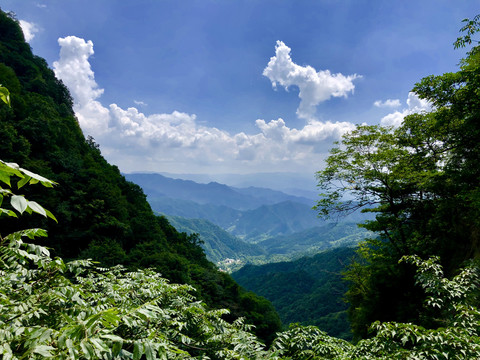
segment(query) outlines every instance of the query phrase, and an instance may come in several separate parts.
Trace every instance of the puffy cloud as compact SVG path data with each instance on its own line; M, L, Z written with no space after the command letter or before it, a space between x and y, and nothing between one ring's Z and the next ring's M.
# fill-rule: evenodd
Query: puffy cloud
M388 99L384 101L378 100L374 102L374 106L377 107L397 107L401 106L401 103L399 99Z
M109 110L96 100L103 94L104 90L99 88L94 78L94 73L91 68L88 58L94 54L92 41L87 42L83 39L73 36L69 36L64 38L59 38L58 42L60 46L60 59L53 63L54 72L58 78L60 78L69 89L75 101L74 108L82 128L86 132L90 134L102 134L107 130L109 119Z
M92 40L87 42L83 39L73 36L69 36L64 38L59 38L58 42L61 48L60 53L60 59L53 64L56 76L62 79L69 88L76 101L80 104L83 105L97 98L102 95L104 90L99 88L94 78L94 74L92 70L88 58L94 54Z
M242 132L231 134L223 130L198 123L196 115L177 111L166 114L146 114L133 107L124 109L116 104L102 105L98 99L103 92L96 82L88 58L93 55L93 42L72 36L57 40L61 48L59 60L54 63L54 71L70 90L74 99L74 109L85 134L92 135L101 146L102 151L108 160L118 165L122 171L219 172L241 171L245 172L286 171L307 171L312 172L318 169L320 159L328 150L333 140L337 139L344 133L353 129L355 125L345 122L323 122L311 120L301 129L290 128L283 119L266 121L262 119L256 119L257 133L249 134ZM336 94L340 94L342 90L337 87Z
M402 123L405 116L415 113L423 112L427 112L431 110L431 105L427 100L421 99L414 93L410 91L406 102L408 107L400 111L396 111L387 115L382 118L380 122L382 126L390 126L399 127Z
M20 25L24 35L26 41L29 42L35 37L35 35L39 30L39 29L36 24L23 20L19 20Z
M320 103L334 97L346 97L349 92L353 92L354 88L353 80L361 77L355 74L346 76L340 73L331 74L329 70L322 70L317 72L312 66L302 66L295 64L292 60L290 55L291 49L281 41L277 41L275 49L275 56L272 57L263 72L263 75L269 78L274 88L278 85L283 86L287 91L290 86L297 86L299 89L299 96L301 100L297 113L300 118L307 119L313 119L316 107Z

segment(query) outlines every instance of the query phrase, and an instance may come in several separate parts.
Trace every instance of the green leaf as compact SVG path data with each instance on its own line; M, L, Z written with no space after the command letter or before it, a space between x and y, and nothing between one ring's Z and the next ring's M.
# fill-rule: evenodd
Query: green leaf
M0 99L9 106L10 106L10 94L8 89L2 86L0 86Z
M7 210L7 209L0 208L0 215L3 214L5 214L9 216L16 217L18 216L11 210Z
M29 182L31 178L32 177L27 176L23 178L17 183L18 190L19 189Z
M93 359L95 355L93 347L89 343L85 341L81 341L80 344L80 346L84 354L85 358L89 359Z
M145 343L144 345L145 353L147 360L153 360L157 357L155 357L155 352L151 344L149 343Z
M42 206L37 203L33 201L28 201L28 207L35 212L43 216L47 217L46 211L45 210Z
M143 345L141 343L137 342L134 343L133 360L140 360L141 357L144 351L143 349Z
M44 209L46 213L47 216L52 219L56 222L58 223L58 220L56 218L49 210L45 209Z
M30 184L41 182L43 186L52 187L53 184L57 184L56 183L42 176L25 169L21 168L19 169L26 175L31 177Z
M23 236L27 236L28 238L33 239L38 236L45 237L47 237L47 231L43 229L39 228L31 228L33 229L28 229L21 231L21 235Z
M0 181L1 181L9 186L11 186L10 179L10 174L4 171L0 170Z
M33 353L36 353L45 357L52 357L52 354L49 352L56 349L51 346L43 345L38 345L40 346L36 346L33 350Z
M25 176L21 173L20 169L21 169L18 164L14 163L8 163L1 160L0 161L0 168L8 173L12 175L16 175L18 177L22 178Z
M112 348L112 352L113 356L118 356L118 355L122 349L123 342L117 341L115 343L114 341Z
M27 209L28 205L28 203L26 199L22 196L17 195L13 195L11 199L11 203L12 207L16 210L21 214Z

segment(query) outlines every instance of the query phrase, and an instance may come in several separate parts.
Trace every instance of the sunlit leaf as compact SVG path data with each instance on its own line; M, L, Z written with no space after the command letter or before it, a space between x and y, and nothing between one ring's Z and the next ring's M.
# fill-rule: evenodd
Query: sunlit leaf
M13 195L11 199L11 203L12 207L16 210L21 214L27 209L28 203L26 199L22 196L17 195Z
M28 201L28 207L34 211L35 212L46 217L47 215L45 210L42 206L37 203L33 201Z
M0 99L9 106L10 106L10 94L8 89L2 86L0 86Z

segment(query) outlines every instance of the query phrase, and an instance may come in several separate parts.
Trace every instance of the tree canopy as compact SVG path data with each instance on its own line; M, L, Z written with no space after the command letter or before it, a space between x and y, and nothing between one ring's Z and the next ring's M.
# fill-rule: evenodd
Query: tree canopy
M432 318L419 311L424 296L414 285L412 267L398 263L402 256L415 254L425 258L433 255L439 256L448 274L453 274L466 260L480 256L479 234L480 230L480 146L480 99L478 91L480 83L480 48L476 45L461 62L458 72L425 77L413 89L414 93L431 104L432 111L406 116L399 128L362 125L344 136L327 158L325 169L317 173L319 187L325 192L316 206L322 216L362 209L376 213L375 220L366 222L362 226L376 233L376 237L369 240L358 250L359 258L345 276L351 282L347 297L350 302L350 313L354 331L358 337L366 337L368 326L373 320L392 321L416 321L432 327ZM478 17L473 20L465 20L467 34L456 42L457 47L472 42L471 36L479 30Z

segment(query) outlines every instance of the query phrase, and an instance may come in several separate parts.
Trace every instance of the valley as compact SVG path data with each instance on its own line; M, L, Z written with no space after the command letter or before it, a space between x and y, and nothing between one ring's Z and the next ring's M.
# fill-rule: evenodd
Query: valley
M371 232L358 226L359 222L370 219L369 215L357 212L336 220L321 220L313 209L314 199L285 193L278 190L251 186L246 188L239 188L214 182L200 183L190 180L170 178L160 174L125 174L126 178L142 187L153 210L165 216L178 231L198 235L200 244L209 260L216 264L221 271L230 273L241 286L271 301L285 326L292 323L299 323L303 325L314 325L333 336L350 340L351 334L347 317L347 305L342 297L348 286L342 279L342 274L355 256L355 247L360 241L372 236Z
M175 179L158 174L125 174L126 178L142 187L153 210L158 213L165 215L178 230L190 234L197 233L202 241L207 258L218 265L221 269L230 272L238 269L247 263L260 264L297 259L303 256L311 256L319 252L339 247L352 247L372 233L356 225L360 222L371 219L370 215L357 212L333 221L321 220L313 209L314 199L287 194L281 191L258 187L238 188L213 182L205 184L195 182L191 180Z

